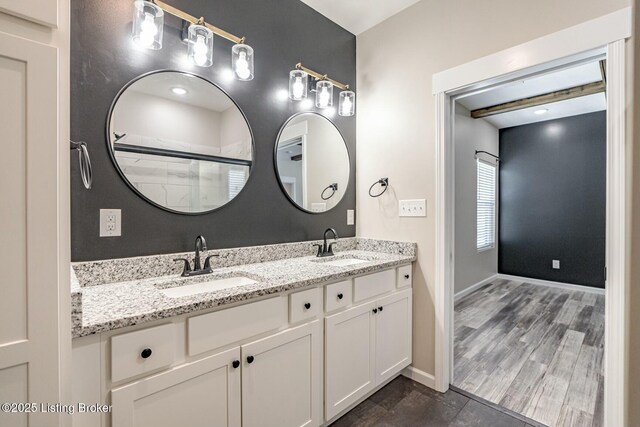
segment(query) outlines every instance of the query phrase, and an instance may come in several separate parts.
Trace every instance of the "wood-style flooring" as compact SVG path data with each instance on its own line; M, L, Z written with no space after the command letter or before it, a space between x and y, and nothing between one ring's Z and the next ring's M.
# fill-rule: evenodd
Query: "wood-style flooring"
M532 427L527 423L465 396L452 390L443 393L439 393L407 378L400 376L336 421L330 427L483 427Z
M579 291L572 291L512 281L496 280L455 303L454 374L454 386L548 426L567 426L596 427L602 426L603 408L604 295Z

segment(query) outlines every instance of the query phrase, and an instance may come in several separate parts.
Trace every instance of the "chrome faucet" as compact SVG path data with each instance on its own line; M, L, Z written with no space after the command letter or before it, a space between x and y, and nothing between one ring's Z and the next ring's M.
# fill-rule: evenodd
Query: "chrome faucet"
M316 256L319 257L334 256L333 250L333 246L336 242L338 238L337 232L332 228L327 228L324 233L324 241L323 245L317 244L313 245L318 247L318 251ZM332 232L334 242L327 244L327 234Z
M204 267L201 267L200 254L201 251L207 251L206 239L201 234L196 238L195 245L195 255L193 261L193 271L191 268L189 260L185 258L174 259L174 261L184 263L183 271L181 276L186 277L212 273L212 269L210 263L210 258L220 256L216 254L207 256L205 259Z

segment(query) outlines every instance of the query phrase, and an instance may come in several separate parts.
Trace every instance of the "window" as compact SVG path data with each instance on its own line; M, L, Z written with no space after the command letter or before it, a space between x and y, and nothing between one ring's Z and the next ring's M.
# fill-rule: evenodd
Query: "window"
M243 188L245 184L246 180L246 175L245 170L229 169L228 172L228 188L229 200L235 198Z
M477 251L495 248L496 210L496 166L478 159L477 162Z

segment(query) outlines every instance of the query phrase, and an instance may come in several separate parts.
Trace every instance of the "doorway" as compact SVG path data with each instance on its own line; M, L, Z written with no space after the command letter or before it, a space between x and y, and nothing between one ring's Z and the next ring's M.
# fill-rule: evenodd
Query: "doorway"
M625 229L625 40L631 33L629 9L620 11L518 46L435 75L433 79L437 105L436 111L437 123L436 135L438 154L438 188L436 278L436 348L435 385L440 392L449 388L453 355L453 290L455 251L453 235L454 213L453 185L454 179L452 132L453 103L459 94L482 90L529 76L533 76L604 54L607 61L607 151L606 252L607 280L605 318L605 353L604 372L606 380L604 386L604 413L605 425L623 425L625 409L625 350L626 330L625 319L626 269L624 253Z

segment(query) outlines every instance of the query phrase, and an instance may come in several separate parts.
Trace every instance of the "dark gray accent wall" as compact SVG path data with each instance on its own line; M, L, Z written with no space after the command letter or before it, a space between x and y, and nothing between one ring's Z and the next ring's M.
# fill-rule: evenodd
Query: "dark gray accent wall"
M255 49L255 78L252 82L227 81L221 78L221 71L230 66L232 43L217 36L214 40L214 67L202 69L185 64L186 45L180 40L181 21L166 14L163 47L159 52L133 48L131 38L132 0L97 1L71 0L71 139L87 141L94 170L94 186L89 192L83 188L79 174L76 153L72 153L71 188L71 218L72 260L79 261L147 255L191 250L196 236L203 233L212 248L234 247L306 240L320 238L325 228L334 227L342 237L355 236L355 226L346 226L346 209L355 209L356 117L344 118L337 116L332 119L345 137L351 159L350 183L344 198L334 210L321 214L306 214L291 204L280 188L274 171L273 152L279 129L289 116L299 111L299 104L277 98L278 91L287 88L289 71L299 62L355 87L356 71L356 37L297 0L174 0L170 3L196 16L203 16L213 24L237 35L245 35L248 43ZM229 204L218 211L200 216L185 216L164 211L149 204L132 192L118 174L108 154L105 127L110 104L120 89L138 75L160 69L182 70L200 75L219 85L236 101L247 117L255 137L255 166L244 190ZM101 208L122 209L122 237L99 238L99 212Z
M498 261L500 273L546 280L604 288L606 205L606 111L598 112L500 130L499 251ZM551 269L553 259L560 260L560 270Z

